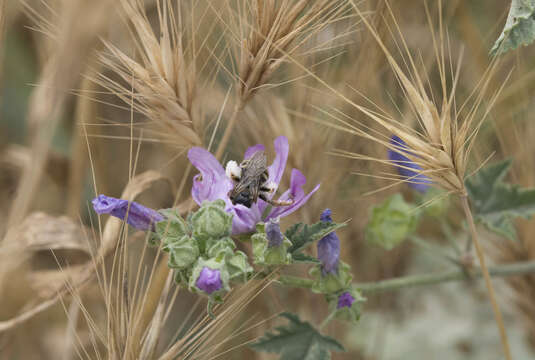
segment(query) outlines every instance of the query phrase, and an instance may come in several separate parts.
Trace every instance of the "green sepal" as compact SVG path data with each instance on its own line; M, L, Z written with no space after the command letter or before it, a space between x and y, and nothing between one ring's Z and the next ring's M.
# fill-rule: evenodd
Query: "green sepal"
M391 250L405 240L416 228L418 222L419 216L415 206L404 201L402 195L398 193L386 199L383 203L372 208L370 212L370 218L366 228L366 238L368 242L378 245L387 250Z
M205 251L206 242L210 239L218 239L230 236L232 229L232 219L233 215L225 211L225 202L219 199L212 202L203 202L200 209L196 213L191 216L191 221L193 229L193 237L198 241L201 252Z
M275 265L285 265L291 263L292 257L288 252L288 249L292 246L292 242L287 237L283 235L283 243L279 246L269 246L269 241L265 233L265 227L263 223L257 225L257 232L251 238L253 249L253 260L255 264L266 266Z
M230 280L234 281L243 282L247 281L249 277L252 273L254 269L252 267L248 262L248 258L246 254L241 251L236 251L234 254L226 259L226 265L230 276Z
M324 274L320 265L312 267L309 272L310 276L314 278L314 282L311 289L314 293L332 294L348 288L351 284L352 276L350 272L350 266L340 260L337 271Z
M189 230L187 224L177 212L175 208L163 209L158 211L167 218L162 221L155 223L155 228L156 232L162 239L168 237L175 238L177 239L189 233Z
M361 314L361 304L365 302L366 300L358 290L353 288L352 288L341 291L336 294L329 294L325 296L328 302L329 313L334 314L335 319L356 323L359 321ZM339 309L337 308L338 304L338 299L340 295L347 291L353 296L354 300L355 299L351 307L343 307Z
M164 243L163 250L169 252L169 256L168 265L171 268L182 269L191 266L196 260L199 257L200 253L198 246L195 240L188 236L184 235L179 239L169 238L164 238Z
M188 286L191 273L191 268L186 268L188 269L184 269L180 270L176 269L174 271L174 280L176 284L184 286Z
M230 276L226 267L224 261L218 261L212 258L210 259L206 259L199 257L192 270L191 276L189 278L189 290L196 293L199 293L212 298L215 300L221 299L222 294L230 290L229 282ZM198 288L196 284L201 272L204 267L207 267L213 270L220 270L220 277L222 284L221 289L216 291L211 294L206 294L203 290Z
M208 240L207 244L207 248L206 255L210 258L215 258L219 261L223 260L230 256L233 256L236 246L233 240L229 237L225 237L218 239L212 239Z

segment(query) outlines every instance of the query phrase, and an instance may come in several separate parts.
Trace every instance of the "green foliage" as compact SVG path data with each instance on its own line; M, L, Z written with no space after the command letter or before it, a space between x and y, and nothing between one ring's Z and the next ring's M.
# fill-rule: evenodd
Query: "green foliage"
M511 239L516 239L516 232L512 220L516 217L521 217L528 218L535 213L535 188L523 189L516 185L504 183L503 180L510 168L512 161L509 159L485 167L480 170L473 176L467 179L465 183L468 193L472 203L476 218L484 224L492 231Z
M531 43L535 40L535 0L512 0L510 9L506 23L502 32L491 50L491 55L502 54L510 50L515 49L521 45L527 45Z
M404 201L403 197L398 193L388 198L384 203L372 208L366 230L366 239L371 243L379 245L387 250L390 250L405 240L407 236L415 230L418 221L419 215L414 206Z
M280 314L291 322L286 326L276 327L276 333L268 332L257 342L250 346L256 350L280 354L280 360L327 360L331 358L330 351L344 351L344 347L334 339L323 335L316 330L310 323L301 321L297 315L289 313Z
M286 230L285 236L290 240L292 244L288 250L292 255L296 254L305 247L311 243L321 239L328 234L342 227L346 226L346 223L339 224L331 222L321 222L321 221L311 225L300 223L295 224Z

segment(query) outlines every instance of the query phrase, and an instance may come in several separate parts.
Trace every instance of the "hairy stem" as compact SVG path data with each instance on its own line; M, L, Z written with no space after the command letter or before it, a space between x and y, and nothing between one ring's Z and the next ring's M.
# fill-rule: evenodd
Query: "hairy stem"
M227 145L233 130L239 114L244 106L243 102L239 99L234 108L224 132L221 141L218 146L217 150L215 154L215 157L220 160L222 156Z
M468 203L468 199L465 194L461 199L464 211L470 228L472 240L476 249L476 253L480 263L481 271L483 275L488 292L489 297L493 310L495 318L499 331L505 358L508 360L512 360L510 349L506 332L503 322L502 315L496 300L494 289L492 285L490 274L486 266L485 260L482 248L478 238L476 229L472 214Z
M398 290L399 289L432 285L437 285L441 283L466 280L482 277L484 273L479 269L475 269L469 273L462 269L460 270L452 270L433 274L413 275L374 282L360 283L354 283L352 286L367 294ZM488 268L489 274L494 277L507 277L535 273L535 260L528 262L522 262L496 266ZM290 287L305 288L312 288L314 280L310 279L292 276L280 276L278 282L283 285Z

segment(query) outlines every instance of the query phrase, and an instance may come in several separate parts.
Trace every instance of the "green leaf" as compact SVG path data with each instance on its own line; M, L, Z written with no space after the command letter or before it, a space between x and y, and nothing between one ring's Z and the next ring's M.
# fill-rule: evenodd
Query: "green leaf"
M323 222L319 222L311 225L300 223L292 225L285 233L285 236L292 242L292 246L287 251L292 254L296 253L311 243L322 238L328 234L342 227L346 226L346 223L339 224L331 222Z
M512 0L510 9L506 23L502 32L491 50L491 55L502 54L510 50L515 49L521 45L527 45L535 40L535 0Z
M511 239L516 239L516 232L512 220L516 217L521 217L528 218L535 213L535 188L525 189L521 188L517 185L506 184L502 181L507 174L511 165L512 161L509 159L504 161L490 165L481 169L473 176L467 179L465 183L468 193L472 203L476 218L484 224L492 231Z
M326 360L330 359L330 350L337 351L345 351L342 345L332 338L321 334L309 323L301 321L296 314L284 313L280 315L291 322L286 326L277 327L275 333L268 332L257 342L251 345L253 349L266 352L277 353L281 355L279 360Z

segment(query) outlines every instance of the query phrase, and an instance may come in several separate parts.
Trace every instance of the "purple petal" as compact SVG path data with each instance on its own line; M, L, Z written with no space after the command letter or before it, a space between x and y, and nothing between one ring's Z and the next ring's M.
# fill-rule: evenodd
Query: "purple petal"
M192 196L196 203L200 205L204 201L213 201L217 199L222 199L226 201L228 206L229 201L227 194L232 188L232 181L228 179L222 166L212 154L203 148L193 147L188 152L188 157L192 164L199 170L201 174L194 176L192 190Z
M272 164L268 167L269 177L269 181L272 181L278 185L282 178L286 165L288 157L289 151L289 146L288 139L284 136L280 136L275 139L274 144L276 155L275 159Z
M271 219L266 223L265 227L265 231L268 242L268 246L271 247L276 247L280 246L283 242L283 234L282 234L280 229L279 220L277 219Z
M115 217L119 218L135 228L141 230L147 230L152 227L155 222L164 220L163 216L155 210L146 207L136 202L129 202L126 200L109 197L101 194L92 201L95 212L99 214L109 214Z
M306 184L306 178L300 171L296 169L292 169L290 189L288 190L281 196L279 200L286 200L293 199L293 203L288 206L277 207L269 214L268 219L273 218L278 216L283 217L287 216L295 211L305 204L308 200L319 188L321 184L317 184L314 188L309 194L305 195L305 191L301 187Z
M233 214L234 212L232 233L235 235L245 233L253 232L257 223L261 221L261 214L257 204L253 204L250 209L241 204L233 205Z
M339 309L345 307L351 307L355 300L355 299L350 293L346 291L339 296L338 300L337 309Z
M244 159L248 159L255 153L259 151L265 151L265 146L261 144L256 144L256 145L249 147L246 151L244 155Z
M321 263L322 270L324 274L330 273L337 272L338 268L339 261L340 255L340 240L335 232L331 232L321 239L317 244L318 259Z
M332 222L332 216L331 218L332 212L331 210L327 208L321 213L320 217L320 221L325 222Z
M218 290L222 288L222 283L220 275L220 271L216 269L211 269L205 266L201 271L198 278L196 282L196 286L203 291L208 294L212 294L213 292Z
M388 158L396 167L399 174L406 179L410 187L420 192L424 192L428 190L430 184L432 183L429 178L421 173L422 168L417 164L403 154L404 153L412 155L407 149L409 148L402 139L395 135L393 135L389 143L400 150L397 151L388 148ZM411 169L417 170L415 171L409 169Z

